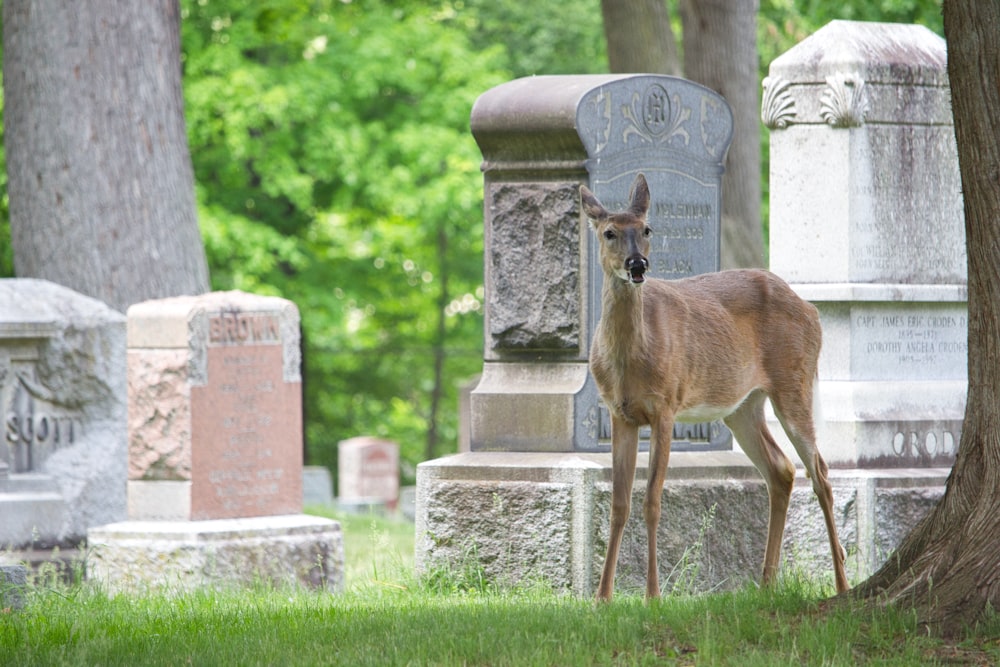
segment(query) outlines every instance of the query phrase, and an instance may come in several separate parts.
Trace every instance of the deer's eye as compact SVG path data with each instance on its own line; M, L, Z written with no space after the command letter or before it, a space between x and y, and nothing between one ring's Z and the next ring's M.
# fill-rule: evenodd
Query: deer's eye
M614 231L609 229L609 230L604 231L603 235L606 240L613 240L617 237Z
M652 235L653 231L651 227L646 227L644 228L643 235L648 238Z

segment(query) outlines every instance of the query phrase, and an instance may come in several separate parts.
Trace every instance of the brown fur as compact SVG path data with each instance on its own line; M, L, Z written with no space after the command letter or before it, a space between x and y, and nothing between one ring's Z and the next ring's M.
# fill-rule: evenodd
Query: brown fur
M660 596L656 560L656 531L674 421L723 419L767 483L770 511L762 580L769 583L776 573L795 468L773 440L764 420L764 399L768 397L804 465L823 510L831 547L838 593L847 589L843 552L836 533L827 467L816 448L812 409L821 333L817 309L797 296L783 280L764 270L726 271L679 280L631 279L648 265L650 230L646 222L650 191L642 174L635 179L629 211L610 214L586 187L581 186L582 203L600 242L600 260L604 275L602 314L591 348L590 368L612 418L613 482L610 538L597 598L610 600L621 537L629 512L640 426L651 426L650 469L643 510L648 540L647 597Z

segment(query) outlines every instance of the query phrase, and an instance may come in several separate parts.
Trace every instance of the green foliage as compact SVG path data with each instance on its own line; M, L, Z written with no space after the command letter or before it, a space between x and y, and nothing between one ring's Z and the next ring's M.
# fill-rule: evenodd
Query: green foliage
M199 195L200 216L215 289L240 289L279 294L299 304L305 342L305 394L310 462L333 466L336 441L362 433L389 437L401 443L403 459L413 464L434 453L426 444L432 424L440 441L457 441L457 387L481 367L482 313L482 191L479 153L467 128L471 106L478 94L507 79L502 48L472 49L464 27L450 7L388 2L194 0L183 3L183 39L188 127ZM440 405L431 401L436 392L444 396Z
M506 45L507 65L513 77L537 75L607 73L608 65L600 4L595 0L581 4L567 4L563 2L524 2L520 0L467 0L453 3L468 29L472 46L479 50L495 44Z

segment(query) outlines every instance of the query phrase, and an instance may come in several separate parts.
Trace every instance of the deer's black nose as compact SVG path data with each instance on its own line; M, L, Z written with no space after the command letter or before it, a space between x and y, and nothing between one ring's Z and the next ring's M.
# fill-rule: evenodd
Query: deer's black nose
M632 255L625 260L625 268L629 275L632 283L640 283L644 282L644 274L648 268L648 262L645 257L638 255Z

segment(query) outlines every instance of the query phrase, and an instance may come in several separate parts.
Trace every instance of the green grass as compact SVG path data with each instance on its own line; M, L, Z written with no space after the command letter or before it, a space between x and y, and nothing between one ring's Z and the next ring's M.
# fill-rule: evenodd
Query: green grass
M412 572L413 525L375 517L343 517L350 580L344 594L334 595L297 590L251 589L108 597L92 585L62 585L42 576L29 593L23 610L0 610L0 665L520 665L869 665L994 664L1000 661L1000 646L985 632L961 644L948 644L919 635L914 617L891 611L873 612L819 604L828 592L805 580L786 580L776 587L700 596L679 596L648 604L635 596L622 596L605 606L538 588L503 590L492 586L444 585L448 573L437 573L431 581L418 579ZM455 573L455 582L468 582L468 573Z

